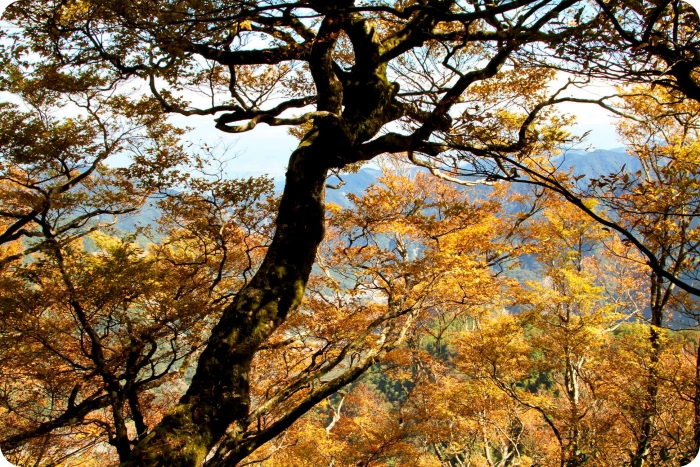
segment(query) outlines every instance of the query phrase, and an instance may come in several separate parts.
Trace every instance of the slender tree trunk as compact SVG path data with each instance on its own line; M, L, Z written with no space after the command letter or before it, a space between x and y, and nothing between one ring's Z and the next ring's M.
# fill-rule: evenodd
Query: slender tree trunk
M653 327L650 332L650 339L652 347L651 364L649 372L649 380L647 386L647 391L645 405L642 414L642 421L639 442L632 463L632 467L642 467L651 451L651 443L654 433L653 434L654 425L653 427L654 416L656 409L656 403L658 392L658 387L656 373L656 367L658 363L659 337L657 330Z
M693 445L695 450L691 454L694 458L700 450L700 335L698 341L698 347L696 353L696 363L695 386L695 392L693 400L694 408L694 422L693 426L694 430Z
M491 448L486 429L485 423L481 422L482 434L484 441L484 453L486 458L489 465L493 467L494 463L491 453ZM482 417L485 418L485 413L481 413Z
M654 434L654 417L656 410L658 391L657 369L659 360L660 342L659 329L663 323L663 312L669 291L663 288L663 279L652 273L651 295L651 315L649 340L651 348L650 365L648 373L647 392L642 412L639 441L631 463L632 467L643 467L651 451L651 445Z
M567 467L579 467L581 454L580 451L580 431L579 424L580 420L579 403L579 389L577 369L573 360L573 356L567 353L566 359L565 380L565 385L570 408L570 424L568 438L568 446L566 450L566 459L564 465Z

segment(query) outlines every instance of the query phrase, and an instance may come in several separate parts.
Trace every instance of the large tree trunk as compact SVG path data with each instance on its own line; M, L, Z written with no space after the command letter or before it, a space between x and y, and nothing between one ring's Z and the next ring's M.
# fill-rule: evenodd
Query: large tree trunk
M324 192L330 155L335 150L330 137L321 138L318 131L313 131L299 146L291 156L284 189L276 222L276 232L262 265L249 284L239 292L231 305L226 308L199 360L197 371L187 392L156 428L135 447L129 460L121 465L125 467L146 466L190 467L199 466L230 425L245 418L249 410L249 375L251 362L259 346L285 319L288 313L299 306L315 257L317 248L324 236Z

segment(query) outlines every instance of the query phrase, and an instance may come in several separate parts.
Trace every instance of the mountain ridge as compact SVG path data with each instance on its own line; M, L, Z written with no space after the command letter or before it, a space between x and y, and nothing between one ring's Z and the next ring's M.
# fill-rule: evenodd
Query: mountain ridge
M626 152L626 147L609 149L596 149L589 151L570 150L552 160L558 164L558 170L571 170L575 176L585 175L578 183L587 184L590 179L618 171L623 167L628 171L633 172L642 168L638 160ZM373 167L364 167L356 173L343 174L341 179L345 182L337 188L327 188L326 193L326 202L335 204L348 208L351 204L347 196L349 194L359 195L372 184L376 182L381 175L381 170ZM158 209L153 202L149 202L143 209L134 214L121 217L116 225L121 230L132 233L138 225L152 225L158 218ZM274 189L277 193L281 192L284 186L284 177L275 181ZM328 183L336 185L341 181L336 177L331 177ZM476 192L478 193L485 188L477 187ZM426 170L417 167L413 170Z

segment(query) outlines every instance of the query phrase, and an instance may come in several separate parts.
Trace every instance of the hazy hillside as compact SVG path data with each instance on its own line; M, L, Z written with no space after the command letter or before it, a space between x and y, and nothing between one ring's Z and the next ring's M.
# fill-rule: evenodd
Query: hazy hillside
M588 152L580 151L570 151L556 159L560 170L567 170L573 167L573 174L578 175L585 175L582 182L600 175L618 171L624 165L626 170L634 172L640 168L639 162L625 152L625 148L618 148L609 150L599 149ZM381 171L375 168L363 168L358 173L342 175L345 184L336 189L327 189L326 201L346 207L350 204L347 197L348 193L360 194L381 175ZM145 208L133 215L121 216L116 226L121 230L128 232L133 231L137 225L146 225L151 224L158 218L158 210L154 202L150 202ZM282 191L285 179L279 178L275 184L276 191ZM338 179L333 177L329 180L329 184L338 184ZM476 194L489 189L486 187L477 187Z
M625 170L633 172L641 168L638 160L627 153L625 147L607 150L599 149L587 152L583 151L570 151L554 160L562 171L566 171L572 168L574 175L586 175L580 181L585 183L588 179L619 171L624 166ZM350 193L359 194L377 179L382 174L379 170L371 168L363 168L358 173L343 175L343 180L347 183L338 189L328 189L326 197L327 201L347 207L349 203L346 195ZM478 193L489 188L486 187L478 187L474 190ZM277 186L280 191L283 186L283 180L279 180ZM334 185L338 180L334 178L329 181ZM519 185L515 184L516 190Z
M579 151L570 151L554 160L561 165L559 165L560 170L568 170L573 167L573 173L576 175L586 175L584 180L619 171L624 166L626 171L633 172L642 168L638 159L629 155L624 147L609 150L597 149L589 152Z

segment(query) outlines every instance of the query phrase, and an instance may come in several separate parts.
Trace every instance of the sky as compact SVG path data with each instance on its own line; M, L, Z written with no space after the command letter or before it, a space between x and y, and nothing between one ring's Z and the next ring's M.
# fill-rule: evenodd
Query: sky
M202 141L210 145L220 142L228 148L225 158L230 161L227 164L227 173L233 176L240 177L256 176L267 174L275 178L283 177L285 172L288 160L299 140L288 134L287 127L271 127L265 124L259 124L253 130L239 134L231 134L222 132L216 129L214 120L217 116L193 116L187 117L178 115L171 117L170 121L177 126L194 128L185 138L195 143Z
M289 156L297 144L297 140L288 134L286 127L270 127L264 124L258 125L254 130L238 135L227 134L214 129L214 116L194 117L175 116L170 120L176 125L194 128L187 138L193 141L204 141L210 144L220 140L231 148L226 158L234 158L228 162L227 173L232 176L243 177L268 174L275 178L283 177ZM578 136L590 130L586 145L598 149L612 149L622 146L615 133L614 122L609 112L595 105L589 104L569 104L560 107L560 111L576 115L577 122L573 129L573 133ZM0 0L0 13L12 2L8 0ZM700 0L689 0L690 4L700 11ZM603 88L600 93L608 93Z
M214 116L173 116L170 121L178 126L194 128L186 137L193 142L204 141L211 145L218 140L230 147L226 157L229 160L226 171L230 176L239 177L257 176L267 174L277 179L284 176L289 157L299 141L289 134L286 127L271 127L264 124L257 125L254 130L239 134L227 134L215 129ZM584 144L597 149L610 149L622 147L615 131L614 120L609 112L593 104L567 104L560 107L561 112L577 115L577 123L572 129L573 134L581 135L588 131L590 133Z

